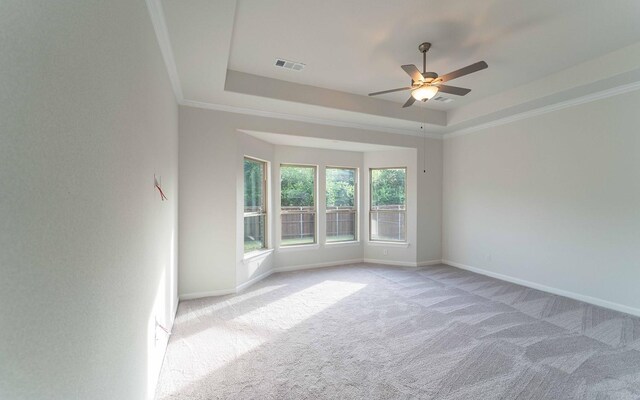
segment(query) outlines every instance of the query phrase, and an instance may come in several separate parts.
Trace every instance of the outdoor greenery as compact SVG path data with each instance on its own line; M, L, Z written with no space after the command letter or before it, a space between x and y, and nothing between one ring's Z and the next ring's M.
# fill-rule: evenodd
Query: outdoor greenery
M403 168L396 168L392 169L371 169L371 207L374 209L379 208L388 208L388 206L406 206L406 170Z
M280 170L281 198L281 206L288 211L282 215L282 245L315 243L316 222L315 207L316 168L311 166L283 165ZM406 168L387 168L370 170L371 186L371 209L371 234L372 240L405 240L406 180ZM327 241L356 240L356 194L357 170L348 168L326 168L326 193L327 219ZM265 203L266 197L264 184L265 174L265 164L257 160L244 159L244 190L245 212L245 220L245 252L262 248L266 245L265 238Z
M327 208L344 207L354 207L355 199L355 193L356 171L355 169L336 168L327 168L326 173L326 202Z
M309 207L315 204L314 194L315 176L315 168L304 166L281 166L281 207ZM406 202L406 170L402 168L395 168L391 169L371 169L372 206L403 206ZM353 207L355 203L355 190L356 174L354 169L338 168L326 168L326 203L328 208L337 207Z
M264 180L264 163L246 158L244 160L244 200L245 212L249 212L263 210L264 206L264 188L263 184Z
M315 175L315 168L306 166L288 166L283 165L281 168L281 207L313 207L315 203L314 195Z
M244 216L244 253L264 248L266 246L265 237L265 222L266 218L264 214L266 212L265 205L264 181L265 177L265 163L250 159L244 158L244 209L245 213L262 213L262 215L250 214Z

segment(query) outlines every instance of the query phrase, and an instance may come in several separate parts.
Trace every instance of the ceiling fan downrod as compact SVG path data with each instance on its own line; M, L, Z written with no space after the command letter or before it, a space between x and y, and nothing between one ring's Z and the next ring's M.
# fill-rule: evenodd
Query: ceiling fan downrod
M422 52L423 56L423 74L426 73L426 54L429 49L430 49L431 45L431 43L427 42L425 42L419 45L419 51Z

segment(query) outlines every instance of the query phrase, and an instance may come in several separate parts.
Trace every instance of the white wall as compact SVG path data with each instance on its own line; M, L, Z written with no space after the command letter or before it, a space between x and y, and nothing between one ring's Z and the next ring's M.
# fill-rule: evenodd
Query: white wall
M415 178L417 187L415 191L419 197L414 208L417 214L416 242L421 245L413 248L412 263L441 259L442 141L411 136L315 124L187 107L180 107L180 209L179 294L183 298L229 293L256 274L255 266L239 266L242 235L240 229L238 166L242 155L248 154L242 143L243 134L238 130L265 132L381 145L405 147L417 150L416 173L422 171L422 164L426 161L427 174L420 173ZM319 251L312 261L294 252L283 257L274 254L273 267L279 267L278 260L286 267L295 264L326 263L335 259L334 254L351 258L351 250L347 247L335 253ZM272 168L272 179L277 179L278 173ZM421 149L426 143L426 159ZM236 166L236 170L229 174L230 166Z
M465 136L445 140L444 167L444 258L453 262L575 294L587 300L640 315L640 297L637 292L640 279L640 122L640 90L491 128Z
M0 73L0 305L0 399L143 399L152 393L166 338L159 333L160 342L154 342L155 318L170 327L176 303L177 189L177 107L145 3L126 1L85 2L79 1L4 1L0 7L2 18ZM152 183L154 174L160 175L168 201L162 202Z
M422 244L418 245L417 230L418 221L417 176L423 172L417 170L416 149L407 149L394 151L368 152L364 155L365 182L363 194L365 211L367 209L367 217L364 224L364 231L369 233L369 222L368 211L370 207L370 183L369 168L396 167L407 167L407 173L406 179L407 185L406 192L407 206L407 223L406 230L407 239L406 243L400 243L396 244L366 241L364 251L364 258L370 262L391 263L410 266L417 266L417 250Z

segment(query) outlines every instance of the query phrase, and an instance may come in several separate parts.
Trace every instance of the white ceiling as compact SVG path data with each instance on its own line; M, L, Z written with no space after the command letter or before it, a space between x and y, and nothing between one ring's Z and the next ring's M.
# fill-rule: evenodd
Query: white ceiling
M624 86L640 81L640 0L488 0L484 1L376 0L189 0L148 0L154 25L180 104L347 126L354 126L400 133L416 133L421 122L426 122L428 132L440 134L534 110L543 106L602 91L613 85ZM426 103L423 107L400 108L409 94L399 93L370 98L366 93L404 86L409 82L399 65L408 63L422 64L417 45L426 40L434 44L427 58L427 69L443 74L483 59L489 64L489 69L455 80L451 84L472 89L472 93L449 104ZM277 56L308 64L302 72L279 69L273 65Z
M450 84L471 88L472 92L465 97L451 96L455 101L448 104L426 103L427 107L455 108L526 83L640 41L640 0L493 0L489 1L361 0L238 0L228 68L247 73L362 95L377 91L407 86L411 81L399 66L403 64L416 64L422 71L422 60L417 48L422 41L429 41L433 45L427 56L427 70L443 74L481 60L487 61L489 69L459 79ZM306 63L306 68L300 72L274 67L275 57ZM409 96L407 92L382 95L386 99L403 104Z

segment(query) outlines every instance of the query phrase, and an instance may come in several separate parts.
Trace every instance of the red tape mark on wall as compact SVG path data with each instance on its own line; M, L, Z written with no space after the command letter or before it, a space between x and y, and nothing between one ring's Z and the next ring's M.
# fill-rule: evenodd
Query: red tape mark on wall
M155 186L158 190L161 196L161 201L168 200L168 199L164 193L162 189L156 180Z

